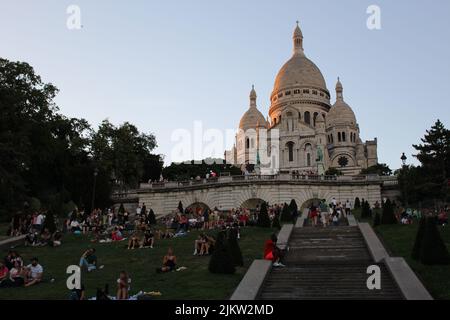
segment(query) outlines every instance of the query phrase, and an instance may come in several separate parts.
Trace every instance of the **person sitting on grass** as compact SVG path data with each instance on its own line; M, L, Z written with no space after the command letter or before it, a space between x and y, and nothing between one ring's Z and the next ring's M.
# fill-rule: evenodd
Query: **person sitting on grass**
M9 270L6 266L1 260L0 262L0 287L2 287L4 282L5 283L6 283L8 279Z
M52 237L52 238L49 243L50 243L50 246L55 247L61 246L62 242L61 243L62 237L62 233L58 232L55 232Z
M80 268L86 267L87 271L90 272L97 269L97 258L95 254L95 250L94 248L90 248L84 252L80 259L80 263L79 264Z
M10 270L14 267L16 262L17 262L21 265L19 266L23 266L23 260L19 254L15 251L10 250L4 260L6 267Z
M136 231L130 238L127 249L130 250L130 249L132 250L136 249L140 247L140 242L139 231Z
M286 265L283 265L280 261L282 257L282 253L280 249L277 246L277 236L273 233L270 239L266 241L264 248L264 259L272 261L274 267L283 267Z
M3 287L22 287L25 283L26 271L25 269L20 262L16 261L12 269L10 269L9 274L9 279L4 281L2 284Z
M200 253L204 242L204 235L205 234L201 233L194 242L194 251L193 255L196 255Z
M152 231L151 230L147 230L144 234L143 240L141 245L140 248L153 248L154 243L154 239L155 237Z
M39 236L37 232L32 231L28 233L25 238L25 246L37 246L38 244L38 240Z
M157 273L161 273L168 272L175 270L177 261L176 257L173 252L172 248L168 248L168 253L164 256L163 261L163 266L160 268L158 268L156 269Z
M81 284L79 289L75 288L71 290L69 297L69 300L78 301L85 300L86 298L85 292L85 288L84 284Z
M41 282L42 280L43 272L44 270L42 266L38 263L38 259L34 257L31 261L31 265L30 263L26 268L26 281L25 286L27 287L32 286Z
M117 294L117 300L128 300L129 298L129 293L131 281L131 279L125 271L121 271L117 280L118 287Z
M39 243L41 246L45 246L49 244L50 242L51 237L52 239L52 235L47 227L42 232L40 236Z
M115 227L113 231L112 230L112 234L111 237L112 241L120 241L124 240L124 238L122 234L122 233L118 227Z

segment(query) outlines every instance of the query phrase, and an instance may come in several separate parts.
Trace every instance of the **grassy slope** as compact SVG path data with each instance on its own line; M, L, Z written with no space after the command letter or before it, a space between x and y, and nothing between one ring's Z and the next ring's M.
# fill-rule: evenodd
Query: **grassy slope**
M191 232L187 237L175 239L161 240L156 243L155 249L125 250L125 242L110 244L95 244L99 263L105 265L105 269L88 274L83 273L83 280L89 297L94 296L97 287L102 287L108 282L112 294L116 289L115 285L118 274L121 270L126 270L132 279L132 294L142 291L160 291L162 295L161 299L225 299L229 297L254 259L261 258L264 241L271 233L271 229L251 228L244 228L241 233L240 245L244 258L245 268L239 268L235 275L217 275L209 273L208 268L209 257L192 257L193 247L193 242L199 232ZM45 276L46 282L35 287L25 288L0 289L0 299L66 299L68 294L65 271L68 265L78 264L79 258L83 251L92 245L86 237L77 237L70 235L63 239L63 245L59 248L51 248L47 247L37 248L21 247L17 249L26 260L37 255L45 269ZM178 265L188 267L185 271L162 274L155 274L155 268L161 266L161 261L169 246L173 247L178 259ZM52 283L48 280L52 278L56 280Z
M409 264L421 279L434 298L439 299L450 299L450 265L446 266L426 266L410 258L417 230L418 225L417 223L413 225L385 225L377 227L376 230L383 240L386 246L390 249L393 256L399 256L404 257ZM440 228L442 236L447 245L447 246L450 251L450 227Z

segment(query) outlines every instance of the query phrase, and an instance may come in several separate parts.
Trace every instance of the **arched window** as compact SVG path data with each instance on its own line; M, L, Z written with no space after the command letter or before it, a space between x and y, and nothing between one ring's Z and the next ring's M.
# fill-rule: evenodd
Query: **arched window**
M311 124L310 113L309 111L306 111L304 115L304 122L308 124Z
M338 132L338 141L341 142L341 132Z
M305 145L306 161L306 166L310 167L312 164L312 158L311 160L312 154L312 145L308 143Z
M344 132L342 132L342 141L345 142L346 140L346 133Z
M288 153L288 158L289 162L293 162L294 160L294 144L293 142L289 142L287 143Z
M302 119L301 112L298 113L299 120L301 120Z
M316 120L318 116L318 114L316 111L313 116L313 122L314 128L316 125Z

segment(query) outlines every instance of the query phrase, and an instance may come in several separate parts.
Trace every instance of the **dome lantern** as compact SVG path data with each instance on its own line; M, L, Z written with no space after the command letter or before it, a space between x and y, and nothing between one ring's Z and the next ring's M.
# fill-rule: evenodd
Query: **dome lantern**
M301 30L299 26L299 21L296 21L297 24L293 34L294 50L294 55L297 54L304 54L303 43L303 35Z

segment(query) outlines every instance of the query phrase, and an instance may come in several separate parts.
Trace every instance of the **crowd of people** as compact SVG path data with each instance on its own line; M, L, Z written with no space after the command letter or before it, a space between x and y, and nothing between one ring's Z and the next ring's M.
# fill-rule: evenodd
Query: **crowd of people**
M39 263L38 258L35 257L31 259L29 264L25 266L24 261L20 255L17 251L10 250L4 260L0 262L0 288L11 287L27 287L35 285L41 282L42 280L44 269Z

